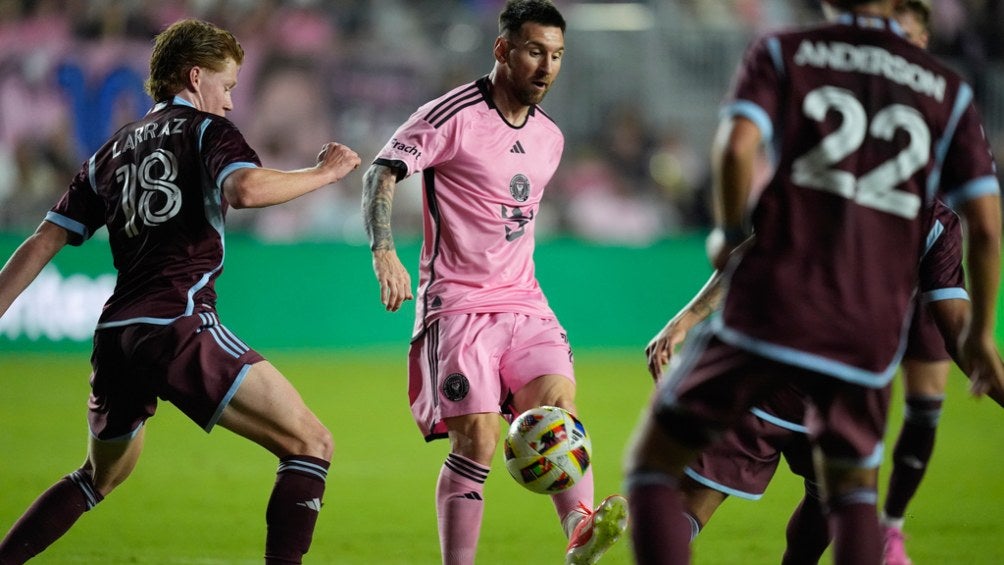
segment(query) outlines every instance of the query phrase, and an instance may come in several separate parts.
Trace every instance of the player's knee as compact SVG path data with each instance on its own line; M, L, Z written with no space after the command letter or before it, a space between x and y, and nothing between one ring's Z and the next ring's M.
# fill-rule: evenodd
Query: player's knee
M498 445L501 434L501 430L498 417L491 414L473 415L451 418L446 420L451 447L451 452L483 464L490 464Z
M863 490L874 490L877 486L877 469L873 468L853 467L829 464L825 466L826 488L831 497Z
M330 461L334 451L334 440L332 434L320 421L315 420L304 426L296 437L289 438L288 443L285 447L286 455L306 455Z
M322 425L321 428L321 433L318 438L318 447L321 453L320 458L330 461L333 455L334 449L335 448L333 436L327 428Z
M326 460L330 461L333 455L334 449L334 441L332 433L321 423L317 422L312 432L310 451L304 453Z
M544 375L532 381L522 389L515 394L515 405L521 412L531 408L542 406L554 406L559 407L573 414L577 414L575 403L575 383L567 377L560 375Z

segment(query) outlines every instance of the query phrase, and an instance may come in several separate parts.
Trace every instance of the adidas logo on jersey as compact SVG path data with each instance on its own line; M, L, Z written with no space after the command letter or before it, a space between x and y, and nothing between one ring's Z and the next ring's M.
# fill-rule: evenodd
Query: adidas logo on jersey
M302 502L295 503L299 506L302 506L315 511L319 512L321 508L322 504L319 498L313 498L313 499Z
M523 147L520 141L517 140L517 141L512 147L510 150L510 153L521 154L525 154L526 152Z

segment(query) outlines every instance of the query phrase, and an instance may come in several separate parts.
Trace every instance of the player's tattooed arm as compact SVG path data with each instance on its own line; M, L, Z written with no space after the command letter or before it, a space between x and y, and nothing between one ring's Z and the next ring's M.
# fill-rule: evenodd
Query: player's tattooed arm
M398 175L394 169L384 165L374 164L365 172L364 179L362 209L365 228L369 237L372 251L383 250L391 250L395 249L391 227L392 205Z
M380 286L382 303L388 311L397 311L405 301L413 299L410 275L401 263L395 249L391 227L392 203L399 172L392 167L375 163L364 173L363 184L362 209L365 227L370 239L374 272Z
M698 293L688 304L669 320L662 330L651 339L645 349L650 375L657 381L661 378L663 370L668 363L678 345L683 342L687 334L692 327L709 316L719 306L723 293L723 285L720 271L716 270Z

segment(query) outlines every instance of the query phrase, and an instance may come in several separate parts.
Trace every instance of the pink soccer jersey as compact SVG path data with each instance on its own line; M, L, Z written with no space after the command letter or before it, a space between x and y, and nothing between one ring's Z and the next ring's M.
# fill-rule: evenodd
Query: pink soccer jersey
M423 172L424 241L421 253L415 328L416 335L422 332L426 323L445 314L505 312L552 318L553 314L535 276L533 259L535 226L543 192L556 169L563 150L564 138L556 124L536 106L531 107L526 122L518 128L508 123L495 107L489 94L490 82L485 77L454 89L419 108L382 149L374 162L399 169L401 178Z

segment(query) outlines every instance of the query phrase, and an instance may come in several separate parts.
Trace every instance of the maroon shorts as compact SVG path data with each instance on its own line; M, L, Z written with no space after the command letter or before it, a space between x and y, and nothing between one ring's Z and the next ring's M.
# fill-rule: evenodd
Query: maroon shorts
M944 339L925 305L917 302L908 335L908 341L904 356L908 359L931 362L949 360L950 356L947 351Z
M785 387L774 393L766 402L742 415L737 423L716 442L703 451L686 469L686 474L698 483L726 494L752 500L761 498L772 478L783 455L793 473L810 480L815 478L811 446L803 422L806 410L806 399L791 387Z
M91 434L99 440L125 439L133 436L144 422L155 413L158 397L173 404L208 432L216 423L252 365L264 359L260 354L250 348L220 323L214 310L200 305L194 314L180 318L169 325L136 324L99 330L95 332L88 417Z
M828 457L848 465L866 468L877 467L881 460L881 448L889 401L889 387L874 389L851 383L826 375L761 357L729 345L712 336L706 343L684 351L677 370L661 385L655 407L656 416L666 432L686 445L703 446L718 431L724 431L739 422L751 408L758 406L784 387L794 386L809 400L805 423L811 440L819 446Z

